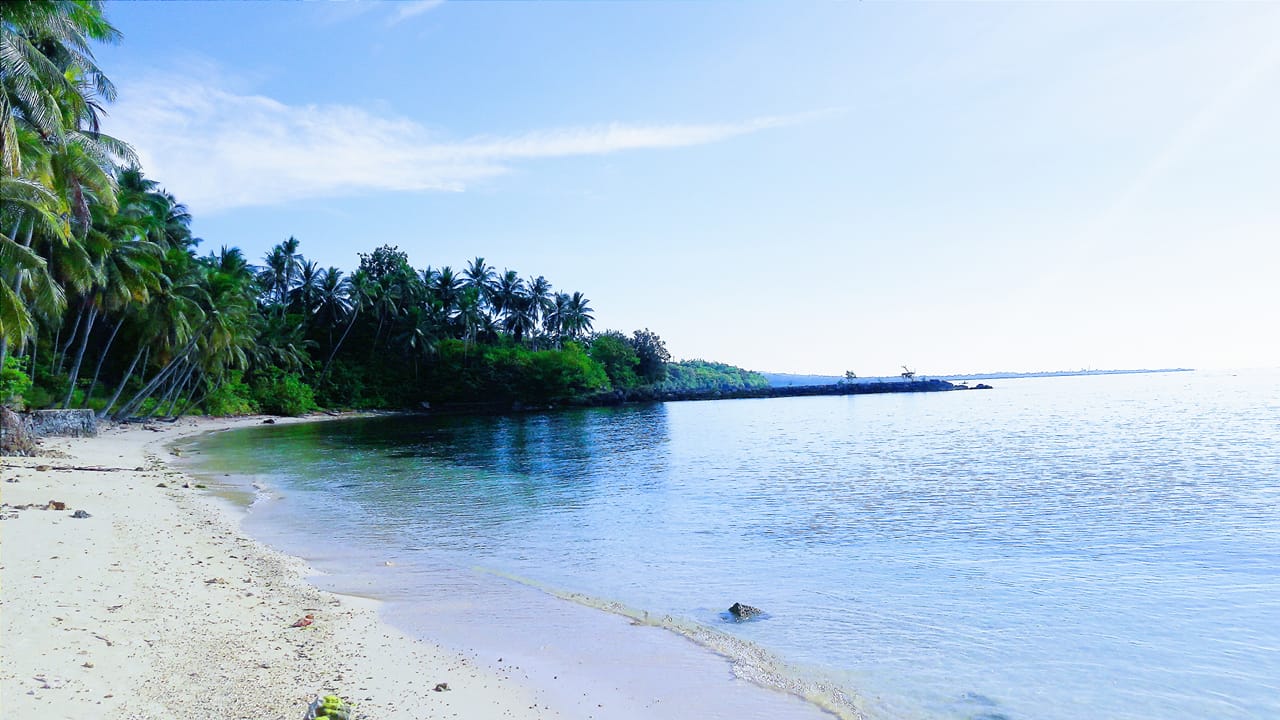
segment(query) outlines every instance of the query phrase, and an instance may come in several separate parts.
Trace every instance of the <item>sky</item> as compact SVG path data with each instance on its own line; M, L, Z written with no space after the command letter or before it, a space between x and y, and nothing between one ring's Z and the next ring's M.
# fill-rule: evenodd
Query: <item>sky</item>
M190 207L203 252L236 245L254 260L291 235L308 259L350 270L360 254L386 243L404 249L415 267L463 266L473 257L590 297L598 329L655 330L675 357L713 359L765 372L896 374L903 364L928 375L1005 370L1275 367L1280 361L1280 244L1280 5L1171 3L499 2L348 2L108 2L107 14L125 38L95 54L120 91L103 128L135 146L145 171Z

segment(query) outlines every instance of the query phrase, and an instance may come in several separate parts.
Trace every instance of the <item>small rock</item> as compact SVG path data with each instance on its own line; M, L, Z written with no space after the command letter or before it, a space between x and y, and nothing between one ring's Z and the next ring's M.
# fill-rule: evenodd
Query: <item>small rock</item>
M38 465L34 468L36 471L43 472L51 470L51 466L43 464Z
M749 619L763 614L762 610L758 608L740 603L736 602L729 608L728 612L738 620Z
M162 482L160 482L154 487L162 488L166 488L168 487L166 483Z
M86 511L81 509L74 512L72 517L79 519L84 519L92 517L91 514Z

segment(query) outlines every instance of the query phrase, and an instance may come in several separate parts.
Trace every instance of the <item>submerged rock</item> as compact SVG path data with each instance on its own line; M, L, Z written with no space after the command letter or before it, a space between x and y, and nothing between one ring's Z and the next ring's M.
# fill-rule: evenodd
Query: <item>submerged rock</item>
M763 615L762 609L736 602L728 610L730 615L739 620L751 619Z

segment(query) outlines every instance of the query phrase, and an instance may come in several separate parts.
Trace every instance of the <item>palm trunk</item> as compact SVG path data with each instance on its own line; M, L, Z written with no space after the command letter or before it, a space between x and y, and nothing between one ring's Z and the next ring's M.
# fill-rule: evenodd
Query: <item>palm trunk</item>
M189 378L196 368L195 362L188 362L185 372L179 370L179 376L174 378L171 382L170 386L166 392L156 404L152 411L145 416L148 418L161 414L160 411L166 404L171 404L177 397Z
M179 390L174 396L170 404L167 412L167 416L176 418L175 411L179 401L183 399L186 390L189 386L194 394L195 386L194 380L196 376L197 368L195 363L192 363L192 368L184 379Z
M69 374L69 381L68 390L62 406L65 409L70 407L78 375L92 330L99 312L97 304L90 305L88 318L74 362Z
M146 349L145 345L139 346L139 348L116 390L109 401L98 414L99 419L105 418L117 401L131 377L134 370Z
M326 377L331 364L335 357L338 350L342 345L353 327L359 312L358 307L353 310L352 317L347 327L336 345L332 348L323 368L320 377L322 379Z
M193 403L195 394L203 383L198 378L196 382L193 382L182 406L177 412L175 417L180 417L186 413ZM221 378L215 388L221 385ZM207 397L207 391L204 396Z
M100 353L91 384L86 392L84 402L82 407L88 408L93 393L99 380L100 373L106 357L120 329L124 323L124 317L122 317L116 324L104 347Z
M56 374L61 371L66 358L66 354L75 340L85 313L85 308L89 301L87 297L82 303L79 312L77 313L76 320L69 338L59 351L53 373Z
M188 356L196 344L197 336L193 336L184 348L175 356L169 362L164 368L116 413L116 417L121 418L126 417L130 413L136 411L138 407L158 389L162 382L169 379L176 370L181 362L185 362Z

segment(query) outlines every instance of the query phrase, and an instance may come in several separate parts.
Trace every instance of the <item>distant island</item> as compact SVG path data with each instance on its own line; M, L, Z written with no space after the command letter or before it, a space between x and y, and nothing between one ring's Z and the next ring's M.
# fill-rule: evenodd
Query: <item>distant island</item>
M927 377L953 382L963 382L975 380L1007 379L1099 375L1142 374L1184 372L1192 372L1193 368L1163 368L1159 369L1069 370L1020 372L1010 371L998 371L989 373L928 375ZM850 381L845 376L814 375L762 372L758 373L767 380L771 387L798 387L830 385L834 383ZM901 375L857 378L851 382L862 383L878 383L907 382Z

